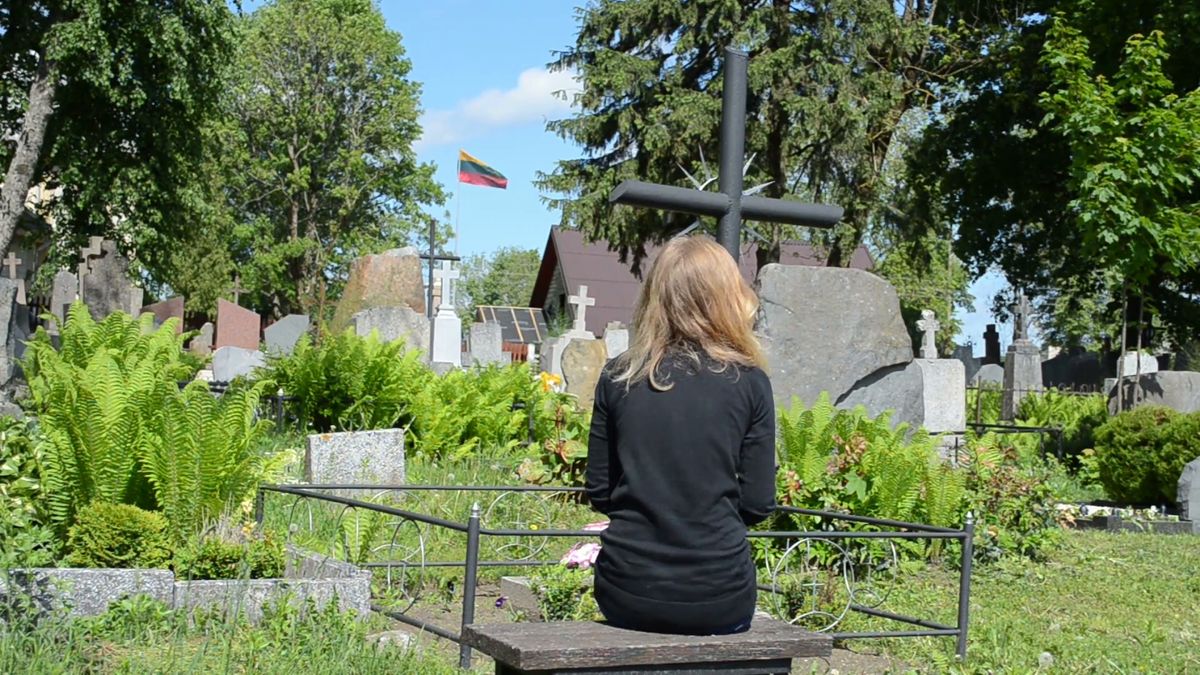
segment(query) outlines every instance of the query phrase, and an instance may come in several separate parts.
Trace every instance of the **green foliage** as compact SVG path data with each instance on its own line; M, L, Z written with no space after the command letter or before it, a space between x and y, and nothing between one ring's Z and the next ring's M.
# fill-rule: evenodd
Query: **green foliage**
M937 348L940 355L948 355L954 350L954 338L962 324L953 314L956 308L972 309L974 299L968 291L971 279L958 257L948 257L948 242L931 237L924 242L900 242L891 246L874 270L895 288L900 300L902 317L915 345L920 345L923 337L917 323L921 318L921 311L934 310L941 328L937 335Z
M587 456L587 444L591 421L591 411L579 411L571 400L553 405L553 430L540 445L541 453L537 456L526 459L517 471L524 481L536 484L553 484L582 487L585 479ZM543 438L540 428L538 438Z
M568 567L564 565L551 565L541 567L531 577L531 584L535 589L542 621L596 621L602 619L595 602L591 584L592 571Z
M375 253L409 242L415 233L427 233L432 215L427 207L444 204L446 194L434 178L434 165L420 162L412 145L420 138L420 85L410 78L411 65L398 32L389 29L378 6L370 0L273 0L258 7L238 24L238 49L222 103L225 119L213 132L220 151L214 170L219 173L225 210L219 223L226 228L219 239L250 293L250 304L278 316L301 311L325 320L348 275L350 263L362 254ZM207 264L202 256L193 258L193 265Z
M286 561L284 544L269 530L258 536L245 535L238 537L216 535L204 536L176 557L176 572L181 578L197 580L213 579L218 580L243 579L275 579L284 577Z
M173 541L168 520L158 513L146 511L131 505L95 502L79 510L74 525L70 528L67 547L70 552L66 560L69 566L96 568L167 568L173 556Z
M893 430L888 413L872 419L861 406L853 411L836 410L824 392L810 409L795 399L791 410L780 412L779 449L784 471L780 475L780 498L783 503L800 507L936 525L946 527L961 524L964 489L962 476L949 469L938 457L936 439L919 429L907 441L908 426L900 423Z
M1132 504L1151 505L1175 502L1178 479L1185 465L1200 455L1200 413L1182 414L1164 407L1144 406L1115 416L1097 430L1095 454L1098 477L1111 499Z
M1026 396L1021 402L1017 422L1021 426L1048 427L1062 427L1064 459L1075 461L1084 451L1094 447L1094 431L1108 420L1108 398L1102 394L1088 395L1078 395L1050 389L1043 393ZM1047 443L1055 442L1047 438Z
M93 502L136 505L148 510L162 510L180 538L252 496L255 487L273 467L271 457L258 454L256 445L267 429L267 423L255 420L255 409L264 385L228 392L217 400L203 383L193 383L181 392L178 381L192 377L194 364L182 357L182 345L189 335L176 336L174 319L154 331L149 314L136 321L119 312L95 324L83 303L75 303L62 330L62 349L57 351L41 329L31 341L23 364L30 383L32 404L46 440L44 480L50 520L63 535L79 509Z
M476 307L482 305L524 307L530 302L541 261L541 255L537 250L512 247L502 247L488 255L477 254L466 257L461 266L462 278L456 292L458 309L465 322L474 321Z
M12 418L2 418L0 422L0 569L49 565L56 556L58 543L48 525L50 521L45 490L43 486L44 463L43 450L32 423L19 421Z

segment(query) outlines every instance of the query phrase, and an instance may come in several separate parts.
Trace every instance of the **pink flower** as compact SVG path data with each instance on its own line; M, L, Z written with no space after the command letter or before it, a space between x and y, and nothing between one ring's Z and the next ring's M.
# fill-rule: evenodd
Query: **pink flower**
M590 542L576 544L562 559L561 563L569 567L587 570L595 563L601 548L599 544Z
M609 523L607 520L602 522L594 523L583 526L583 530L588 531L603 531L607 529Z

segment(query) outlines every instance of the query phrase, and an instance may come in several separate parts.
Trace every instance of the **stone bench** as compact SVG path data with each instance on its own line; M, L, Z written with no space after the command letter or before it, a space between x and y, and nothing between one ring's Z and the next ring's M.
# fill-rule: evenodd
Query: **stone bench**
M775 620L755 619L749 632L727 636L684 636L643 633L618 629L603 623L589 622L519 623L467 625L462 634L462 643L492 657L496 675L549 675L571 673L603 675L631 674L718 675L788 675L794 658L828 657L832 651L832 637L811 632Z

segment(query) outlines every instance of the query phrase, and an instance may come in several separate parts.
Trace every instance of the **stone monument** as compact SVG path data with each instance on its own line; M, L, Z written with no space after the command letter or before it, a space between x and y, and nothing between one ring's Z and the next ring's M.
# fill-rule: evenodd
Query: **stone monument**
M562 359L564 351L572 340L595 341L595 335L586 329L586 312L588 307L595 305L596 300L588 296L588 286L580 285L577 295L570 295L567 300L570 304L575 305L574 320L572 328L560 336L545 340L542 345L541 360L541 370L554 375L563 376Z
M988 324L984 333L985 347L985 353L982 365L994 364L998 365L1002 363L1001 355L1000 336L995 324Z
M264 329L264 338L267 353L274 355L290 355L301 337L310 330L311 322L309 316L297 314L290 314Z
M472 323L469 336L470 358L472 363L484 366L492 364L504 364L511 363L511 354L503 350L503 333L502 326L495 322Z
M422 359L427 363L430 355L430 321L428 317L408 307L376 307L358 312L351 319L350 324L356 335L364 337L377 330L381 340L388 342L404 339L406 343L405 349L409 351L418 350L423 354Z
M414 248L399 248L379 254L362 256L353 262L346 285L329 327L330 333L339 334L349 327L353 316L364 310L379 307L408 307L422 315L426 314L425 288L421 275L421 262Z
M98 238L92 237L92 246L80 252L84 261L81 265L81 296L94 320L98 322L118 311L137 316L142 306L143 291L132 283L128 277L129 261L118 252L116 241L100 240L98 253L95 245Z
M932 310L923 310L921 314L922 318L917 323L918 329L922 332L921 353L921 359L938 359L937 349L935 341L936 332L940 329L940 324L936 319L936 313Z
M251 310L243 308L232 302L218 298L215 348L233 346L248 350L257 351L261 343L260 339L261 319L259 315Z
M1030 393L1040 393L1043 389L1040 350L1028 339L1028 324L1032 317L1032 310L1025 295L1021 293L1014 309L1014 324L1013 343L1009 346L1004 365L1004 386L1001 419L1007 421L1015 419L1023 398Z
M456 367L461 366L462 360L462 324L454 309L451 301L453 280L459 278L460 273L452 268L452 261L442 260L440 269L435 270L434 275L440 280L444 289L438 311L434 319L432 359L433 363L451 364ZM451 289L450 293L445 289Z

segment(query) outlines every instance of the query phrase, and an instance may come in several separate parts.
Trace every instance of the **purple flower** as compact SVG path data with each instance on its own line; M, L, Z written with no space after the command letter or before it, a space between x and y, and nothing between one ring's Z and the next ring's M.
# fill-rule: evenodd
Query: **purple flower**
M495 602L495 606L499 609L503 609L504 606L508 598L502 596Z

